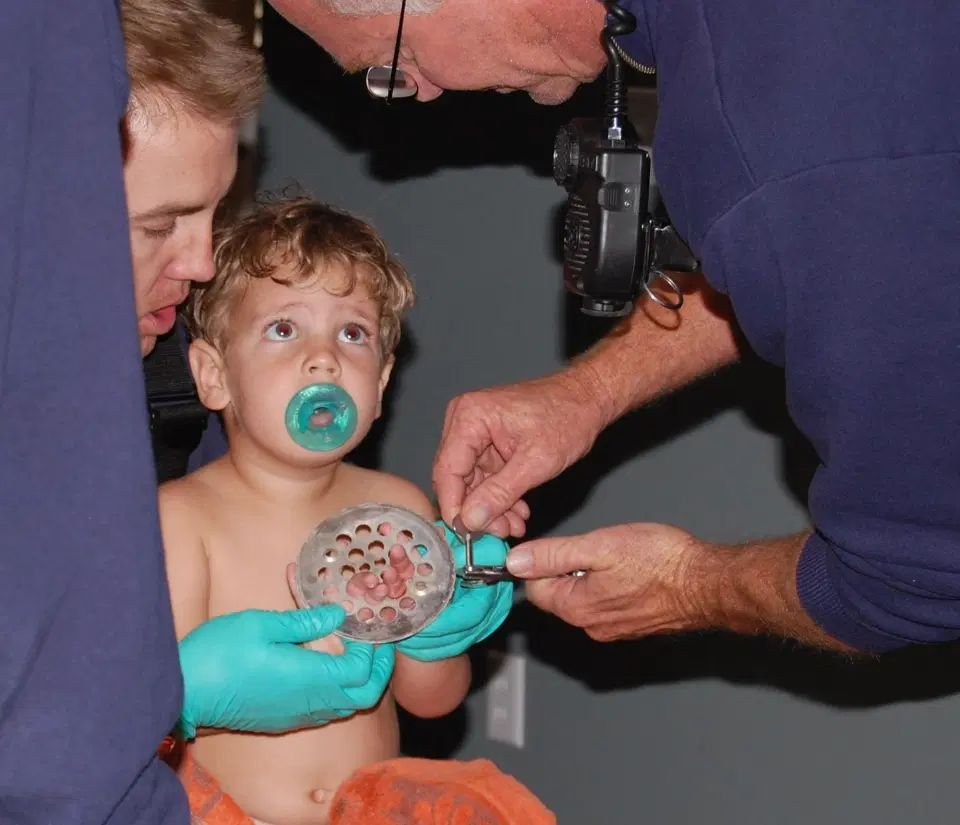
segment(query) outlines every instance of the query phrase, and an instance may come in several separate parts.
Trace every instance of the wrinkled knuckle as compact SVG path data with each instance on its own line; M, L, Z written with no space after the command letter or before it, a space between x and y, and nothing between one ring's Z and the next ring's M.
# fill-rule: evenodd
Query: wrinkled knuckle
M509 489L498 477L492 476L488 480L487 490L491 498L495 500L499 506L506 508L510 506L517 497L513 490Z
M588 629L592 626L591 619L587 611L579 607L577 607L570 610L570 623L576 626L584 629Z

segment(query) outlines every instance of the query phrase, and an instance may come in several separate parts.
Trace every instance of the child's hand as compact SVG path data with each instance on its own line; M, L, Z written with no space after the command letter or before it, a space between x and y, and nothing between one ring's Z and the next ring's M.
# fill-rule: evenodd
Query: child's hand
M380 575L372 572L357 573L351 578L346 588L348 594L356 598L363 598L369 605L381 602L386 598L400 599L406 593L408 581L414 576L415 568L402 544L395 544L388 553L389 564Z
M433 622L413 636L397 643L397 650L413 659L428 661L450 658L461 654L493 633L507 617L513 603L513 583L507 580L496 584L464 588L458 579L452 601ZM500 565L504 563L508 549L506 542L495 536L487 534L473 541L474 563ZM441 522L436 522L445 530L446 538L454 553L455 567L460 568L465 565L465 547L454 532Z

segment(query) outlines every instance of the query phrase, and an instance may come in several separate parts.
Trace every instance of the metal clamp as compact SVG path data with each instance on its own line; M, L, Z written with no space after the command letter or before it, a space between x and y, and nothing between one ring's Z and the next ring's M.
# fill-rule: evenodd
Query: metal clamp
M505 565L482 565L474 563L473 552L473 546L474 534L467 530L458 515L450 527L464 545L465 553L465 566L456 571L456 575L460 578L465 587L472 587L496 584L503 581L521 582L525 580L511 574ZM588 575L586 570L575 570L564 575L578 578Z

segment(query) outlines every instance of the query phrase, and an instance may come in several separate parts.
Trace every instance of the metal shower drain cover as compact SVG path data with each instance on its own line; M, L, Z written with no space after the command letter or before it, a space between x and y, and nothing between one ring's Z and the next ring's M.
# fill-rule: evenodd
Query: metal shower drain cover
M321 523L310 535L299 553L296 578L299 601L306 606L337 603L344 607L348 616L336 634L349 639L370 642L395 642L411 636L432 622L452 598L455 586L455 572L453 554L440 528L413 512L398 506L369 503L348 508ZM374 602L347 592L347 587L353 576L363 573L381 574L390 563L389 550L396 545L402 546L414 569L402 595Z

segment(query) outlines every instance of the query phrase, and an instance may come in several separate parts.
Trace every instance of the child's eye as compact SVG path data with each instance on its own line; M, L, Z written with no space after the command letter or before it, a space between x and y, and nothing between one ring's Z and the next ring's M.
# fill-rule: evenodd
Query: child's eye
M263 337L269 341L287 341L296 339L298 336L297 327L289 320L277 320L269 324L264 328Z
M348 323L342 329L338 337L343 342L355 344L361 344L366 342L369 337L369 333L362 327L358 324L354 323Z

